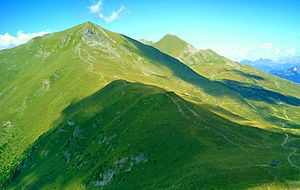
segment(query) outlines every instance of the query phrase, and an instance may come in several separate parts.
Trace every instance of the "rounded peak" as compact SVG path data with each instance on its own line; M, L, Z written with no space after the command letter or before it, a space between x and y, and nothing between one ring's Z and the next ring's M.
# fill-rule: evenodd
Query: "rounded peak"
M90 21L88 21L81 24L85 25L96 25L96 24Z
M92 22L88 21L86 22L85 22L81 24L77 25L74 27L72 28L83 29L90 29L101 28L102 29L100 26Z
M179 37L173 34L167 34L163 37L174 37L179 38Z
M161 40L156 43L155 44L154 46L162 51L164 51L163 52L176 57L177 56L179 56L181 52L182 52L184 48L188 46L189 44L175 35L167 34Z
M169 34L165 35L165 36L161 38L162 39L155 44L165 44L173 46L178 46L176 47L180 46L180 48L182 48L189 45L189 43L188 43L177 36L172 34Z
M186 43L187 44L189 44L177 36L172 34L168 34L166 35L163 37L162 37L160 41L165 40L173 40L176 41L174 40L179 41Z
M85 22L79 25L80 26L87 28L98 26L98 25L89 21Z

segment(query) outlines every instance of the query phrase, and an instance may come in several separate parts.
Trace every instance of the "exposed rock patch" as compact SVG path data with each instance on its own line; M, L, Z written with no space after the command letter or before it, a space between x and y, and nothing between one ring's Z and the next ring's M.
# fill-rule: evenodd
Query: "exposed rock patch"
M51 82L47 79L46 79L42 81L43 88L46 90L50 89L50 86Z

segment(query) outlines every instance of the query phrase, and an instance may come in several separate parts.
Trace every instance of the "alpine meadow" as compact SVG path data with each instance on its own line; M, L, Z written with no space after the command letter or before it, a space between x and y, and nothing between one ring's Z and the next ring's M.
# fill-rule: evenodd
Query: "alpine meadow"
M64 189L73 190L96 189L148 190L229 189L277 190L288 189L300 189L300 85L296 83L298 74L290 77L289 73L298 71L300 63L296 45L287 51L290 55L283 55L283 48L290 43L290 38L280 47L279 33L276 42L254 48L254 39L260 39L267 27L251 28L251 19L259 16L246 11L241 19L231 20L220 13L200 19L200 13L191 7L205 4L210 11L217 11L225 1L215 0L209 3L188 1L180 6L174 4L173 11L181 9L187 18L195 17L208 28L203 28L196 24L176 22L172 10L161 13L171 1L155 2L150 7L161 6L152 13L160 15L149 18L147 6L138 1L87 1L81 0L66 8L65 0L55 14L62 20L50 21L60 1L44 1L49 10L45 14L32 12L23 18L37 19L17 24L21 16L12 17L9 21L0 21L0 65L0 189L12 190L17 189ZM284 59L294 63L288 74L278 66L276 72L286 74L282 78L278 75L268 72L248 64L242 64L241 60L255 60L250 56L278 57L279 61L273 64L285 65ZM241 28L235 31L238 39L238 33L244 38L249 37L253 42L236 40L229 44L225 41L215 42L209 35L216 36L216 40L220 40L222 35L206 32L212 22L220 31L226 33L237 22ZM27 25L35 28L43 23L49 24L49 31L29 35L20 30L15 37L4 30L15 27ZM17 3L22 13L27 6L37 11L41 4L32 0L27 2L0 2L7 10L0 8L0 16L7 17L10 5ZM88 12L71 27L66 27L63 16L80 14L76 8L80 4L88 5ZM246 1L250 10L256 11L255 7L260 6L270 11L271 1L264 0L260 2ZM232 46L243 48L240 44L249 42L252 47L234 57L229 55ZM254 36L243 34L243 18L247 20ZM273 16L290 15L287 7L292 1L283 6L284 11ZM198 45L196 41L211 39L211 46ZM290 7L290 12L299 22L300 16ZM228 4L238 4L244 9L240 1L234 0ZM266 40L275 39L277 31ZM220 45L229 46L222 53ZM112 7L112 14L106 11L106 7ZM299 34L300 28L295 27L294 33ZM278 0L272 10L280 6ZM260 15L263 21L270 17ZM187 26L191 35L185 34ZM292 7L300 5L295 1ZM285 29L280 29L280 34L284 33ZM145 11L138 11L137 6Z

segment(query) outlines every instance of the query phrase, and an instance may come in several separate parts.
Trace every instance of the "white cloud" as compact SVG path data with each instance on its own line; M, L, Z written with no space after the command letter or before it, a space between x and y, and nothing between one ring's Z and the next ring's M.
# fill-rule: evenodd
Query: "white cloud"
M119 14L125 10L125 7L122 5L119 10L115 11L114 10L110 16L105 16L101 13L99 13L99 16L104 22L109 23L110 23L114 21L119 18Z
M281 51L280 48L276 47L275 49L275 53L276 55L280 55Z
M286 51L287 56L294 57L296 55L296 51L295 48L291 48Z
M102 5L103 1L104 0L101 0L99 1L95 4L90 6L89 9L91 13L99 13L101 10Z
M256 48L249 47L248 48L242 49L239 50L236 54L237 57L245 57L247 55L249 55L247 54Z
M254 60L262 58L273 59L275 60L282 56L282 49L281 49L277 46L274 44L270 42L266 42L259 45L252 47L245 47L237 49L236 50L234 56L234 58L238 60L247 59ZM286 54L294 54L296 53L293 53L293 49L290 49L289 53Z
M125 11L125 6L121 5L121 6L117 11L113 10L110 16L105 16L102 10L103 6L103 1L105 0L99 0L98 2L90 6L89 9L91 13L95 14L106 23L110 23L118 19L119 18L121 13Z
M35 37L44 35L45 34L50 33L46 31L43 31L35 33L25 33L21 30L19 30L16 36L14 36L8 33L2 34L0 34L0 49L10 48L11 47L23 44L27 42L31 39Z
M265 42L265 43L259 46L259 48L266 49L272 49L273 48L273 44L269 42Z

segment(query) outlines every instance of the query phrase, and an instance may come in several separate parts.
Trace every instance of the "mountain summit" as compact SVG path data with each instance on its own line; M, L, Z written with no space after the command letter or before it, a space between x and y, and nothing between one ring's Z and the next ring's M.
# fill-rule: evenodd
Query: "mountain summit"
M2 137L0 141L1 146L0 163L6 163L0 165L0 180L2 185L11 173L24 157L24 151L44 133L50 130L59 119L63 110L72 103L89 96L113 81L121 79L153 85L181 94L188 94L187 98L191 100L195 97L197 102L208 101L217 101L220 92L225 99L239 103L238 94L225 87L198 74L187 66L171 56L162 53L158 50L123 35L111 32L92 23L88 22L63 31L49 34L35 38L23 45L10 49L0 51L0 108L7 111L0 114L0 118L3 123L1 130ZM224 104L220 107L229 107Z
M164 36L161 40L156 43L155 44L154 46L161 50L163 50L163 52L176 57L177 56L189 45L188 43L178 37L177 36L168 34L169 35Z
M199 64L200 62L207 61L215 61L214 59L217 57L221 57L213 51L209 49L205 50L199 50L192 45L185 41L181 39L178 36L169 34L165 36L160 40L153 45L155 47L165 53L177 58L185 63L190 65L193 64Z
M161 48L166 47L166 51L149 46L123 35L106 30L92 23L88 22L69 29L35 38L23 45L10 49L0 51L0 106L3 111L0 115L0 186L9 189L171 189L219 188L236 189L260 188L270 186L283 189L293 186L299 179L299 166L297 152L300 123L300 91L299 86L268 75L225 58L210 50L196 50L187 43L177 37L169 35L159 42ZM164 52L179 53L180 57L175 57Z

